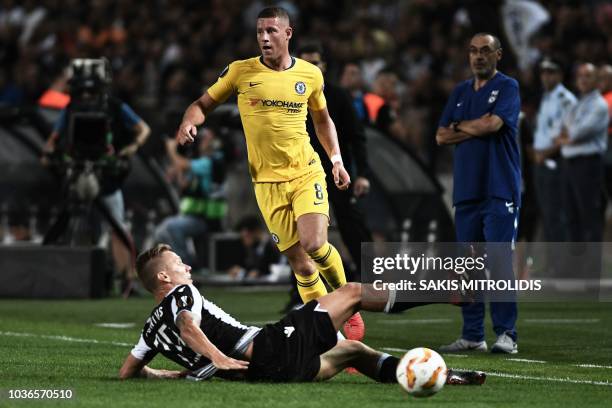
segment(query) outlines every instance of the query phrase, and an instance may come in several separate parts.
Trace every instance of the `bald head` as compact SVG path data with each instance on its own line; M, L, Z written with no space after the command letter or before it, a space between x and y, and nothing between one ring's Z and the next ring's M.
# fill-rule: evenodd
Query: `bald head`
M591 63L583 63L578 66L576 73L576 83L577 87L581 94L587 94L593 91L597 88L598 79L597 70L595 66Z
M600 67L598 71L599 85L599 90L604 94L612 91L612 65L606 64Z
M496 50L501 48L501 42L498 37L490 33L484 32L479 32L481 33L477 33L472 37L472 41L473 40L477 38L483 38L486 42L491 44L492 48Z

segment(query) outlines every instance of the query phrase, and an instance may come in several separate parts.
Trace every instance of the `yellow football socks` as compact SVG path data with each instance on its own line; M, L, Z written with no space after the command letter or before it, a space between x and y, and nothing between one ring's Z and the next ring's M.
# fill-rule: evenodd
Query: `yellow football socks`
M303 302L305 304L311 300L316 299L327 294L327 291L323 282L320 277L318 269L312 275L304 276L296 274L295 275L297 281L297 285L298 291Z
M346 284L347 283L344 269L341 257L336 248L327 241L321 248L308 254L315 263L317 269L323 276L327 282L334 290Z

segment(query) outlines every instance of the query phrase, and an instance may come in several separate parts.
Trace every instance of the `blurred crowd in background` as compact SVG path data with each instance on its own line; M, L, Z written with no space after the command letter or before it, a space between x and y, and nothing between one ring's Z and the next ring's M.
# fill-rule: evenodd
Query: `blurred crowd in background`
M438 151L432 137L447 96L457 82L470 76L467 64L467 43L476 24L501 34L505 53L500 70L520 80L524 110L529 121L535 115L541 88L535 67L544 54L562 60L569 81L574 67L580 62L604 63L612 53L612 4L604 1L455 1L449 0L369 1L286 0L274 3L285 7L290 13L295 31L292 46L315 39L325 46L329 68L328 80L340 82L346 62L357 62L362 82L350 85L377 92L391 108L392 122L384 124L391 134L416 151L428 164L435 166ZM71 58L105 56L112 62L114 94L135 108L182 110L210 84L230 61L258 55L255 33L256 13L271 1L234 1L156 0L144 2L121 0L64 1L2 0L0 4L0 101L15 104L34 103L61 73ZM382 69L391 74L377 82L377 75ZM166 128L149 122L153 131ZM513 3L521 5L514 9L507 7ZM447 161L437 161L445 168Z
M482 1L473 0L341 1L309 0L256 1L238 0L155 0L139 2L124 0L18 0L0 0L0 104L7 106L30 106L38 103L48 89L67 92L66 68L72 59L105 57L111 62L113 94L128 104L147 122L151 129L150 141L143 148L144 152L166 157L165 137L172 137L180 118L180 113L210 85L229 62L258 55L259 51L255 36L256 15L263 7L273 4L286 8L291 15L294 32L291 46L294 50L302 44L316 42L322 45L328 65L325 80L341 84L358 100L365 95L374 95L376 106L356 104L357 112L364 124L376 127L408 148L436 175L452 172L452 148L437 147L434 137L440 115L450 92L457 83L470 77L467 46L476 26L500 36L504 53L499 70L519 80L526 133L534 127L542 93L539 68L544 57L552 57L563 72L563 83L578 95L574 77L579 63L590 62L598 66L610 64L612 52L612 3L605 1L502 0ZM167 160L171 173L173 160ZM231 147L225 156L231 159ZM605 86L612 88L612 79Z

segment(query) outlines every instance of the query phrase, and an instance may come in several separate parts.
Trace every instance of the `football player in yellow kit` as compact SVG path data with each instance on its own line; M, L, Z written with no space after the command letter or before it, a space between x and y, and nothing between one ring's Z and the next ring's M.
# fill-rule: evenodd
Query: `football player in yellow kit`
M333 162L333 176L337 189L348 189L350 178L343 165L334 124L329 115L323 93L323 76L319 68L305 61L292 57L289 53L289 41L293 34L287 12L279 7L268 7L259 13L257 21L257 37L262 56L233 62L224 69L217 81L197 100L190 105L184 115L176 137L181 144L193 142L199 126L210 112L235 92L238 97L238 104L247 144L249 168L258 204L273 239L281 252L286 255L297 279L299 293L305 303L328 293L318 273L335 289L347 283L340 254L327 240L327 229L329 221L329 207L324 173L318 156L310 144L305 122L308 108L312 116L317 136L329 157L324 159ZM357 314L347 321L345 332L350 339L360 340L365 333L361 315Z

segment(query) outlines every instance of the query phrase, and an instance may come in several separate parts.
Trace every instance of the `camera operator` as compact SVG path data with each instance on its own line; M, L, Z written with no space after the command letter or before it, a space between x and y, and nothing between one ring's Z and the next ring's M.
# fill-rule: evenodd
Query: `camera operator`
M78 59L71 62L70 95L70 102L61 113L45 145L41 162L45 165L49 165L51 156L69 162L92 162L103 167L99 179L99 197L114 220L125 229L124 216L124 203L121 187L130 170L130 159L146 141L150 133L150 128L128 105L110 94L110 69L108 61L104 59ZM118 237L117 233L114 229L111 236L112 252L116 270L123 274L123 291L126 296L137 279L132 264L130 251Z

